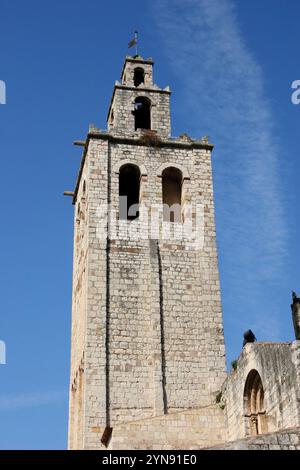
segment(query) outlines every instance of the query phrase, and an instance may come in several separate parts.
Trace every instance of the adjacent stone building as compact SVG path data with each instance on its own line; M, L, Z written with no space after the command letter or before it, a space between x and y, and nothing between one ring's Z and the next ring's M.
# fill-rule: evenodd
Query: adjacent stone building
M75 142L83 147L83 155L75 190L71 194L75 210L70 407L69 414L69 449L149 449L204 448L253 435L299 425L299 341L289 344L254 343L245 347L235 372L226 378L224 343L216 242L211 164L212 146L206 137L195 140L186 135L175 138L171 137L170 104L170 88L158 88L153 82L153 60L126 56L120 83L116 81L108 113L108 128L104 132L91 125L85 141ZM296 312L294 318L299 328L299 316Z

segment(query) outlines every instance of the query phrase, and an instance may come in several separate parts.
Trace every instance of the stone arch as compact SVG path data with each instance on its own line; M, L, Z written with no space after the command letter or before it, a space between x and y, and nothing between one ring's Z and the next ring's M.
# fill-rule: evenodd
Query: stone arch
M157 175L158 177L162 177L163 171L168 168L171 167L175 168L181 171L183 179L190 179L190 177L188 171L187 172L186 168L179 164L171 162L166 162L159 167L157 171Z
M252 369L249 373L246 380L244 390L244 409L246 420L246 430L247 428L246 434L255 436L256 435L262 434L267 432L267 419L265 406L264 393L264 389L260 374L258 372L256 369Z
M144 164L138 164L138 163L126 158L127 159L121 160L113 166L113 172L117 174L117 176L120 172L120 169L125 165L134 165L138 167L142 176L147 176L148 174L147 169Z
M179 186L177 192L177 203L180 204L180 218L179 215L179 209L176 222L185 222L186 216L186 212L187 204L189 200L188 191L189 193L189 184L187 183L190 179L189 173L185 167L179 164L171 162L166 162L158 168L157 173L158 178L161 178L162 182L162 198L163 204L166 203L169 205L169 203L166 199L166 192L165 181L163 175L166 175L166 171L170 169L177 170L177 175L181 174L181 181L180 196L179 193ZM163 208L163 220L173 222L170 218L170 213L164 205ZM167 212L169 212L168 216Z
M135 120L135 130L140 129L151 129L151 103L150 99L144 96L140 96L135 99L134 104L134 110L133 112Z
M162 173L162 188L163 210L163 220L167 222L175 222L179 223L182 222L182 190L183 176L182 171L175 167L171 166L164 169Z
M119 218L125 220L132 220L136 219L139 215L140 190L141 174L139 167L136 165L131 163L127 163L122 165L119 170Z
M147 176L147 170L144 164L138 164L135 162L129 159L123 159L116 163L113 167L113 172L117 174L121 173L120 172L120 170L124 165L129 164L137 166L139 169L141 176Z
M141 67L136 67L134 70L134 86L137 87L141 84L144 84L145 78L145 72L143 68Z

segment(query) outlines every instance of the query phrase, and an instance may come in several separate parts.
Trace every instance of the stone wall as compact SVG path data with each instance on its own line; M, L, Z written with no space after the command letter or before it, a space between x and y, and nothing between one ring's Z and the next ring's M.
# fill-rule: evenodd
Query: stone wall
M153 99L153 114L159 136L158 140L145 141L140 130L135 133L131 128L131 106L138 91L128 87L116 90L112 99L117 127L108 133L91 127L87 136L82 163L74 196L75 218L72 339L69 448L101 449L101 438L105 429L125 423L208 406L215 403L215 397L225 378L225 356L216 242L211 164L212 147L207 140L195 141L184 135L176 139L169 138L169 92L159 92L158 87L142 91ZM162 221L162 171L168 167L175 167L182 172L182 190L185 204L190 204L193 212L200 206L201 214L190 214L196 239L182 236L183 222L171 223ZM119 174L121 166L129 163L139 167L141 176L140 191L140 218L132 221L119 220ZM153 207L157 208L161 232L152 234L141 214ZM132 76L132 62L127 60L125 68L129 73L126 80ZM107 228L111 229L115 223L117 227L115 233L106 233ZM148 80L152 79L148 63ZM202 226L194 225L200 221Z
M238 361L236 370L231 372L225 383L222 399L226 405L225 409L227 422L227 440L234 440L245 437L250 434L249 417L246 407L245 386L248 375L252 370L256 370L260 375L264 391L264 400L266 423L266 431L271 432L300 425L300 418L299 401L300 397L299 364L300 342L290 343L250 343L245 346Z
M289 428L289 429L273 433L242 439L212 447L204 450L300 450L300 428L298 427L296 428Z
M112 143L98 137L90 138L75 207L75 215L86 209L79 223L76 218L74 258L72 357L71 379L73 383L84 354L84 396L83 417L84 427L82 447L98 448L103 431L109 421L113 426L116 422L144 418L163 413L167 407L171 411L211 404L225 377L224 347L215 238L214 218L209 150L170 146L160 148L141 145ZM101 238L97 232L104 224L98 212L100 206L106 207L108 199L113 210L118 211L118 170L125 158L143 169L141 193L145 206L153 204L162 205L161 166L179 166L186 175L200 175L185 178L185 199L203 205L205 212L205 235L201 249L186 249L188 244L181 240L168 240L157 243L148 239L113 239ZM136 222L121 221L120 232L130 225L131 231ZM70 403L81 403L74 390ZM83 183L86 189L86 197L82 196ZM70 412L70 437L73 423ZM79 441L75 439L74 446L79 446ZM162 352L162 337L164 341L164 351ZM85 283L79 280L87 276ZM161 320L162 311L164 319L162 327Z
M86 214L84 221L88 238L86 259L88 278L80 294L87 307L78 314L76 309L78 293L74 282L74 299L72 356L78 358L72 362L72 374L77 373L75 364L84 351L84 365L83 448L99 448L101 436L108 423L114 427L116 423L143 419L157 415L211 404L225 377L225 357L216 248L211 173L210 150L189 148L185 144L161 148L107 141L99 134L90 138L82 176L87 189ZM202 203L205 211L205 229L202 247L194 249L181 239L156 241L152 239L122 235L129 227L132 235L138 228L138 221L121 221L119 228L121 238L98 238L105 222L99 216L99 207L110 202L112 211L118 212L118 173L124 159L141 167L143 176L141 184L142 203L145 207L155 204L161 207L162 197L161 166L177 166L188 176L185 183L185 198L194 204ZM80 191L77 196L75 214L82 201ZM75 239L75 252L80 253L79 240ZM76 271L78 263L75 255Z
M155 398L151 392L153 385L152 368L158 370L162 367L156 364L158 356L153 354L152 345L157 344L159 353L161 346L161 334L164 338L166 387L167 407L174 409L205 405L211 402L210 393L219 390L221 383L220 374L224 371L224 349L217 261L215 245L215 234L210 165L210 152L205 150L190 150L171 147L158 148L124 144L112 145L110 149L111 167L117 170L111 174L111 199L112 209L118 212L118 170L124 158L144 169L141 191L142 195L141 204L149 208L154 205L162 206L162 183L159 170L163 164L183 168L188 175L194 175L186 180L186 199L195 204L200 203L205 206L206 229L203 249L188 249L186 242L181 240L161 240L152 256L148 238L111 240L110 262L111 274L110 278L111 290L114 294L110 302L111 326L118 325L111 334L111 368L116 367L116 371L111 382L113 403L118 404L113 398L115 388L120 401L119 410L114 413L123 413L128 420L135 410L140 419L142 406L135 406L141 399L151 414ZM135 386L136 393L141 389L137 396L129 386L128 397L121 397L119 384L131 381ZM130 222L122 221L122 225L133 227L138 221ZM152 266L160 256L160 270ZM161 331L160 318L161 311L164 318L163 331ZM126 402L132 411L126 412Z
M170 92L169 87L162 89L153 83L153 75L152 70L154 62L141 60L138 58L126 58L122 75L122 83L116 82L108 114L108 131L117 135L131 135L135 132L134 117L134 113L135 109L134 104L136 98L145 97L150 101L151 107L151 129L155 131L160 135L164 137L169 137L171 133L170 100ZM145 72L145 82L137 87L134 86L133 77L135 67L143 68Z
M88 255L88 242L87 219L88 215L87 200L87 190L86 185L88 169L88 164L86 164L82 176L78 190L78 203L74 212L74 239L73 262L73 285L72 308L72 329L71 352L70 381L69 414L69 423L68 444L69 448L81 448L83 444L83 424L84 420L83 415L84 375L84 360L86 329L87 299L86 295L87 291Z
M218 406L213 405L200 409L195 409L147 419L116 425L113 430L112 434L112 438L109 445L109 450L133 450L138 449L153 450L157 449L166 450L197 449L225 442L224 414Z
M111 111L114 115L113 123L111 120L111 113L109 123L110 132L116 134L129 135L134 133L135 129L134 106L134 102L136 98L145 97L151 101L151 129L157 132L158 134L166 137L170 135L170 116L169 112L170 108L170 91L165 91L152 89L148 90L141 87L133 91L131 88L124 86L116 85L115 88ZM118 108L119 112L116 111Z
M116 83L109 112L108 132L91 127L86 139L82 161L75 191L73 296L69 431L69 449L104 449L107 442L101 443L104 431L108 434L113 427L110 449L196 449L243 438L249 434L251 417L245 408L245 382L254 369L261 378L260 401L264 403L264 431L271 432L300 425L300 343L258 343L246 345L238 361L237 368L227 379L217 406L216 399L226 377L224 344L216 240L211 162L212 146L207 139L193 140L185 135L171 139L169 89L161 89L153 84L152 61L140 58L126 58L122 74L122 83ZM137 166L141 175L139 196L140 214L137 220L119 220L119 177L121 166L130 164ZM182 217L179 222L171 223L162 220L163 171L170 167L175 168L182 173ZM151 131L134 130L134 101L139 95L151 100ZM298 446L295 435L282 433L282 437L265 436L249 441L249 446ZM134 88L133 75L135 66L145 67L145 83ZM153 233L148 223L155 214L160 230ZM183 230L189 213L192 223L192 233L185 234Z

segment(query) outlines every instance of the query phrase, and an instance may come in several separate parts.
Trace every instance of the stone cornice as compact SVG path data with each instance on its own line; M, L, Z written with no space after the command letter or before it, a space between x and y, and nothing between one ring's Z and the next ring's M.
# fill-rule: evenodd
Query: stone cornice
M89 132L86 139L79 171L76 182L72 204L75 204L82 173L88 148L89 141L94 139L107 141L113 144L119 144L158 148L167 148L190 149L190 150L197 149L202 149L212 151L214 147L213 144L203 140L194 140L187 138L183 141L180 137L172 139L164 139L157 136L152 145L150 141L143 141L143 133L138 137L122 136L118 136L92 127Z

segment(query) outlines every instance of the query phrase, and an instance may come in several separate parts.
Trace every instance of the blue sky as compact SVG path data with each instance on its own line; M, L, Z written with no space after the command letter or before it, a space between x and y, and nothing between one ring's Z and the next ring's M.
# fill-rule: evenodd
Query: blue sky
M115 79L119 78L128 43L135 28L140 29L141 55L155 59L155 82L162 86L170 85L172 90L172 129L175 136L185 131L195 137L209 135L215 146L213 160L217 229L226 346L229 363L240 354L243 331L251 327L260 341L290 341L293 337L290 312L291 290L300 290L298 236L300 225L297 208L299 201L299 137L300 107L291 103L291 82L300 78L297 46L300 41L299 19L300 5L297 0L172 0L99 2L95 0L27 1L1 0L1 25L0 34L1 56L0 78L7 85L7 105L0 105L0 151L2 167L2 182L0 189L2 208L0 283L1 295L0 338L7 344L7 365L0 367L0 449L65 449L67 432L71 299L73 209L69 199L62 196L64 190L73 188L80 159L80 149L72 146L72 142L85 136L89 122L105 129L106 114Z

